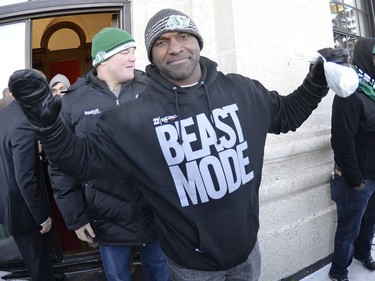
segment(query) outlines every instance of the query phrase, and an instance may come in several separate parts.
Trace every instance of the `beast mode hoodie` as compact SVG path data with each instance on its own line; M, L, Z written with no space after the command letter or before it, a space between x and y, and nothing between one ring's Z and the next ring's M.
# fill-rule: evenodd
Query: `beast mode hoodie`
M166 80L153 65L149 65L146 70L152 82L140 98L124 104L112 111L103 114L98 124L98 133L91 133L80 139L72 135L65 129L51 141L45 141L46 151L54 163L74 176L83 179L120 175L134 178L154 210L162 248L167 256L181 266L202 270L226 270L245 261L256 243L259 226L259 187L261 179L266 133L283 133L296 130L317 106L322 96L327 94L328 89L317 87L308 79L290 95L282 96L273 91L269 91L257 81L235 74L224 75L216 70L217 64L202 56L200 63L202 70L201 81L195 86L182 88Z

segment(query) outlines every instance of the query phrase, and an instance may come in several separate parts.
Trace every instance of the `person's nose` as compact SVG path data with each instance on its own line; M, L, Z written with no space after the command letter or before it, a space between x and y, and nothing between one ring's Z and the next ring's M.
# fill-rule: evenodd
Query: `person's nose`
M183 49L183 45L181 41L174 37L173 36L170 40L169 45L169 52L173 54L180 53Z
M129 57L129 61L135 62L136 61L136 57L135 53L131 53Z
M134 49L133 51L129 51L127 55L126 54L126 59L131 62L135 62L136 61L136 57Z

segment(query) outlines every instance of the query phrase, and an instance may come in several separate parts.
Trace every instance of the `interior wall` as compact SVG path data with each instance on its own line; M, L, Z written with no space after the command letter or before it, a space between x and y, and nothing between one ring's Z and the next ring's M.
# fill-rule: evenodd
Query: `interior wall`
M111 14L89 14L85 15L65 16L58 17L39 19L33 20L32 29L32 49L40 48L41 40L44 33L47 29L57 23L66 21L75 23L81 27L86 35L87 42L91 43L94 35L104 26L111 26L112 22ZM78 46L79 42L78 37L69 30L64 30L51 37L49 46L50 50L67 49Z

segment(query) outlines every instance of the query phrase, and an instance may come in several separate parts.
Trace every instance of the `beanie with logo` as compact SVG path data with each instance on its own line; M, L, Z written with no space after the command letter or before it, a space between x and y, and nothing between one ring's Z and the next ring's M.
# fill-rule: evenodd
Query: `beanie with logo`
M162 35L169 32L181 32L190 34L196 37L198 41L199 45L202 50L203 46L203 39L200 34L195 24L191 18L187 15L179 11L171 9L163 9L154 15L149 21L146 27L145 32L145 43L148 57L151 63L152 61L152 54L151 50L156 40Z
M136 47L135 41L131 35L127 32L123 30L118 28L114 28L106 27L101 30L93 37L92 42L92 48L91 52L92 58L92 63L94 67L107 60L114 55L120 52L129 48Z

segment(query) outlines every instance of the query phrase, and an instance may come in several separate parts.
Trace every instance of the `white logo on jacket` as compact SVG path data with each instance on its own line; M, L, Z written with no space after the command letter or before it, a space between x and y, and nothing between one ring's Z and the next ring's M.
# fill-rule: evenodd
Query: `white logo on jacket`
M171 115L173 116L159 117L153 118L153 121L154 125L161 125L167 123L172 120L175 120L177 117L177 115Z
M84 110L84 115L95 115L100 114L102 113L99 108L96 108L96 109L85 111Z
M232 104L212 111L217 131L225 133L219 138L220 142L218 145L214 126L204 113L181 120L181 137L184 143L178 144L178 132L179 126L177 121L175 124L162 124L155 128L162 151L174 181L182 207L207 202L212 199L219 199L225 196L225 194L234 192L242 185L248 182L254 178L254 171L248 171L249 159L244 152L248 147L248 143L244 139L239 119L237 115L238 108L236 104Z

